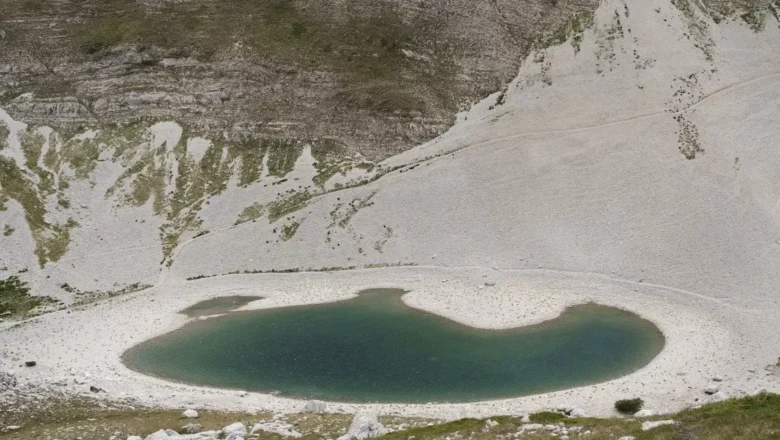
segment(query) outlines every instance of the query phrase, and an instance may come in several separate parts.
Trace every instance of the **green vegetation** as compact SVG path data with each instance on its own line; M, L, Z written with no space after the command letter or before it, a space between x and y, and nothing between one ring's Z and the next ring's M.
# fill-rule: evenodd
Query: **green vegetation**
M381 112L425 110L427 102L407 84L421 84L420 90L425 90L426 86L441 86L438 80L452 75L456 68L447 55L448 49L437 40L438 26L428 22L424 16L418 16L407 22L401 19L403 14L388 4L370 10L369 16L363 17L355 13L338 14L337 8L308 8L301 2L290 0L253 1L231 0L219 2L196 0L182 4L166 4L153 8L145 8L139 3L116 0L87 1L91 12L69 28L73 50L90 57L100 57L118 46L131 44L140 47L159 47L177 51L182 56L191 56L206 62L234 49L236 42L242 42L243 48L255 57L302 69L319 69L337 74L343 81L343 92L338 96L343 105L358 105ZM419 46L423 40L442 45L424 69L401 53L401 48ZM446 94L437 95L426 93L428 99L447 100ZM223 23L232 23L227 29Z
M354 161L346 157L348 153L347 147L343 144L333 139L322 139L311 143L311 151L312 155L316 161L314 165L317 171L316 175L313 179L315 185L322 187L330 178L337 174L346 174L355 165ZM361 163L360 167L374 166L370 163Z
M0 125L0 152L8 146L8 137L10 133L7 128L3 125Z
M118 432L118 438L125 438L130 435L147 435L160 429L171 429L180 432L189 421L181 419L181 409L168 410L128 406L81 398L54 397L26 401L0 408L0 426L22 425L21 431L0 434L0 439L18 440L32 438L43 440L80 437L84 440L104 440ZM780 395L767 394L712 404L662 417L678 421L676 425L666 426L642 432L640 421L635 419L564 418L554 423L575 429L577 433L570 438L587 438L591 440L614 440L623 436L632 436L639 440L771 440L780 438ZM475 440L498 440L512 437L523 424L519 418L506 416L491 417L498 425L488 430L484 430L487 419L464 419L443 423L436 423L432 420L396 417L379 417L382 424L395 426L406 425L408 429L395 431L378 438L378 440L443 440L447 438L469 438ZM316 440L339 437L349 425L352 419L349 414L292 414L287 416L287 421L295 426L307 440ZM199 418L194 422L201 425L201 430L218 429L234 422L241 422L248 426L272 418L270 413L221 412L201 410ZM522 435L522 439L537 440L553 438L547 431L541 430L533 432L527 431ZM277 439L276 435L264 434L262 438ZM581 435L586 431L592 431L586 436ZM641 420L654 420L658 417Z
M8 236L12 235L15 231L15 229L8 224L7 223L4 227L4 230L3 235L7 237Z
M106 291L81 291L66 284L59 286L67 291L76 295L73 304L75 306L79 306L92 303L117 296L123 295L140 291L153 287L147 284L135 283L130 284L118 289Z
M59 302L49 297L37 296L31 295L28 283L21 280L16 276L11 276L0 281L0 316L12 316L18 318L22 318L43 313L46 306L55 306Z
M540 50L560 45L571 39L571 43L576 54L580 51L580 45L583 39L584 31L592 26L594 17L592 11L574 13L564 24L550 33L539 37L534 44L534 50Z
M251 205L247 207L239 214L238 218L235 223L235 225L247 222L256 220L262 217L264 213L264 206L256 202Z
M282 238L284 241L288 241L293 238L301 224L302 220L298 220L282 227Z
M269 175L276 177L283 177L293 170L296 162L303 150L304 144L299 142L280 140L276 140L268 145L268 159L267 163Z
M703 16L703 12L689 0L672 0L672 4L681 12L687 25L688 31L693 39L695 47L699 49L708 61L713 61L713 49L715 44L710 34L709 24Z
M378 193L374 191L363 199L357 198L346 204L339 204L330 214L332 221L328 228L330 228L336 225L342 228L346 227L354 216L362 209L373 205L372 199Z
M267 142L261 139L245 136L241 136L232 142L228 150L231 162L237 159L240 159L240 168L238 176L238 182L240 186L245 187L259 180L261 176L263 168L263 159L266 154L268 147Z
M699 133L698 128L695 123L686 118L681 114L675 117L675 119L678 123L678 148L687 160L691 160L695 159L697 154L702 154L706 151L702 147L699 141Z
M624 399L616 401L614 405L615 409L619 412L623 414L632 415L636 413L643 408L644 402L641 398L635 398L631 399Z
M549 424L558 422L567 418L564 415L558 412L544 411L541 412L530 414L529 418L532 423L536 423Z
M22 207L25 213L25 218L32 233L39 263L42 267L48 262L56 262L64 255L70 242L70 230L78 225L72 218L64 224L52 224L46 221L46 210L43 198L34 182L28 178L22 170L18 167L13 159L6 157L0 157L0 184L6 197L16 200Z
M267 205L268 219L272 223L282 217L297 211L306 207L313 196L308 190L304 190L300 191L293 191L290 195L274 201Z

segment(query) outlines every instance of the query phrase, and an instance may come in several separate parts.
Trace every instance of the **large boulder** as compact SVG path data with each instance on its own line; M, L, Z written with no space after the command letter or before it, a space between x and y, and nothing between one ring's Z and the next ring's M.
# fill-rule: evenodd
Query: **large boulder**
M192 409L187 409L182 413L182 417L185 418L198 418L199 416L198 412L196 410Z
M375 412L360 412L355 415L347 433L339 438L338 440L362 440L383 435L389 431L378 421L378 414Z
M238 434L242 436L245 436L247 432L246 426L243 423L237 422L222 428L222 431L225 436L229 436L232 434Z
M326 403L318 400L311 400L305 403L303 408L303 412L308 413L323 413L326 411L327 407Z
M169 436L169 433L164 430L160 430L156 432L151 434L144 439L146 440L169 440L173 437ZM177 436L178 438L178 433Z

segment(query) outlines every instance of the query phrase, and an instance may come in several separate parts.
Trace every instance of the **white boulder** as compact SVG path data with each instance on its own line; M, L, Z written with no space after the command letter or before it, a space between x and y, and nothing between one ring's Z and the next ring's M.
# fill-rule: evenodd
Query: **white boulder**
M199 416L198 412L196 410L192 409L187 409L182 413L182 417L185 418L198 418Z
M351 424L346 434L338 438L338 440L362 440L383 435L389 431L378 421L378 414L375 412L360 412L355 415Z
M144 440L139 436L132 435L132 436L127 437L127 439L125 440Z
M643 422L642 425L642 430L645 431L651 430L661 426L670 425L676 424L677 422L673 420L665 420L661 421L653 421Z
M156 432L151 434L144 439L147 440L169 440L172 438L180 437L179 436L178 434L176 434L176 437L171 437L168 432L164 430L160 430Z
M617 440L635 440L635 437L631 436L624 436L622 437L621 437Z
M241 436L245 436L247 432L246 426L243 423L237 422L222 428L221 432L227 436L234 434L240 434Z
M326 412L327 407L326 403L318 400L310 400L304 405L303 412L308 413L322 413Z
M499 423L491 419L488 419L485 424L482 430L482 432L488 432L494 427L499 425Z

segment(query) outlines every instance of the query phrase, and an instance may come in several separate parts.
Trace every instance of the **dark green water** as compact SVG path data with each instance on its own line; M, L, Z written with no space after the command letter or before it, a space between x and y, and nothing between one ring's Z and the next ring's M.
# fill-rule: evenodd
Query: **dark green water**
M190 323L178 330L143 343L125 353L124 361L130 368L143 373L190 384L278 393L288 396L336 401L371 402L455 402L484 400L534 394L604 381L630 373L649 363L662 349L665 340L656 325L633 314L606 306L586 305L569 308L557 319L538 325L500 331L476 329L403 305L400 290L378 289L366 291L354 299L334 303L231 313L226 316Z

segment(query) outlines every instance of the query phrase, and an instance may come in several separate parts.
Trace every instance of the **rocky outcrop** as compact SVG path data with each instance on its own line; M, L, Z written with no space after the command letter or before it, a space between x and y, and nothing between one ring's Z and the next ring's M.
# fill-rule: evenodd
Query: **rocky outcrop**
M293 2L282 13L265 2L232 2L230 7L214 8L205 17L199 10L212 4L207 0L179 2L175 8L160 7L161 0L123 4L123 18L119 18L100 0L86 0L77 8L65 1L48 8L24 8L12 2L3 10L5 29L16 38L0 39L4 54L0 68L0 83L11 87L0 92L0 106L7 107L15 118L37 124L70 126L137 121L141 119L171 119L220 131L236 127L256 135L290 139L330 138L341 153L345 149L375 160L387 157L441 134L451 125L460 105L474 101L498 89L515 75L519 60L541 34L564 26L573 14L592 12L598 2L594 0L565 1L527 0L513 2L489 0L420 3L410 0ZM198 20L197 32L183 23Z
M378 414L375 412L360 412L355 415L351 424L346 434L338 438L338 440L362 440L383 435L389 431L378 421Z

